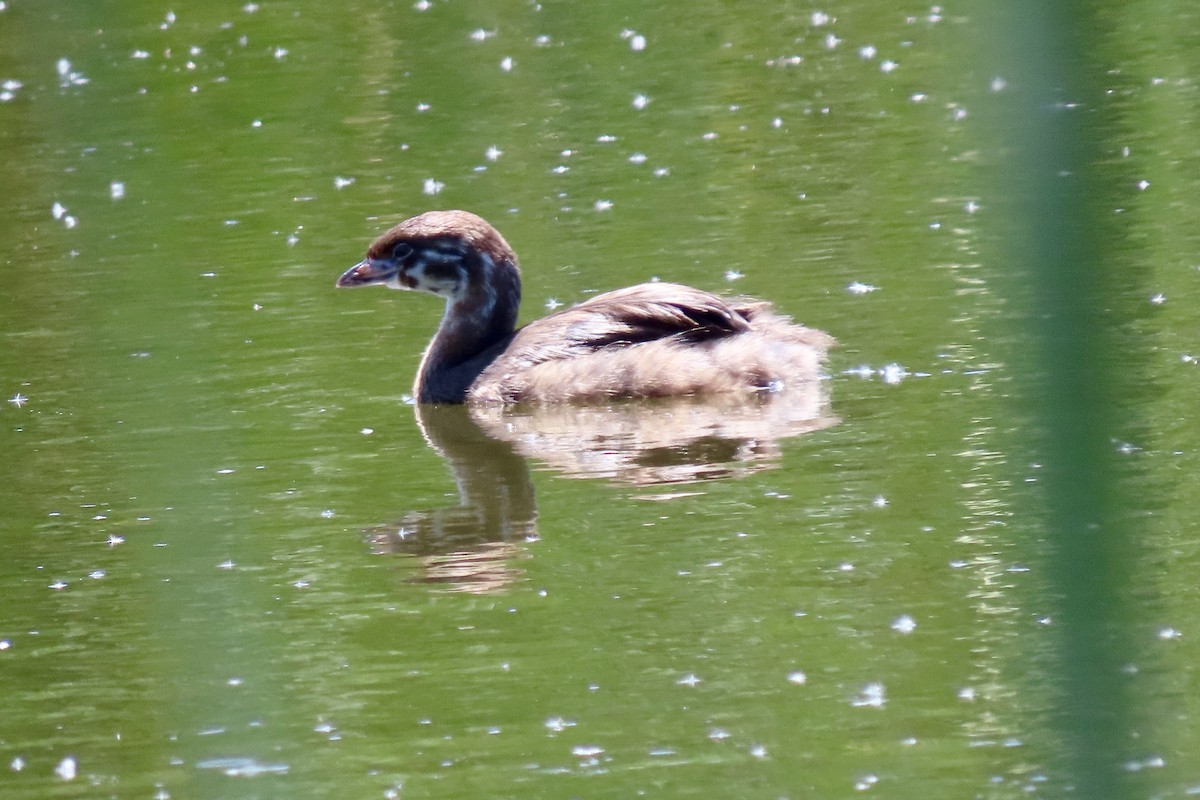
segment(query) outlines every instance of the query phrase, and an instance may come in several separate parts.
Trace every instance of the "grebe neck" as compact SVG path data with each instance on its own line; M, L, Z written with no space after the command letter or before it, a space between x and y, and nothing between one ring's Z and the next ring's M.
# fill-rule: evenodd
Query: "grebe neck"
M486 280L473 282L447 298L444 315L434 336L423 354L414 387L414 395L418 402L462 402L470 385L507 345L514 335L520 300L520 284L517 270L501 268L484 272Z

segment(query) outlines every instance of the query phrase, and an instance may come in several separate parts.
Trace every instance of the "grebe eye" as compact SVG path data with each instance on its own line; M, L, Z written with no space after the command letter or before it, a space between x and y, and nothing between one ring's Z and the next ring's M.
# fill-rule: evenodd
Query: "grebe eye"
M392 258L397 261L404 261L412 252L412 247L405 243L401 242L396 245L395 246L392 252Z

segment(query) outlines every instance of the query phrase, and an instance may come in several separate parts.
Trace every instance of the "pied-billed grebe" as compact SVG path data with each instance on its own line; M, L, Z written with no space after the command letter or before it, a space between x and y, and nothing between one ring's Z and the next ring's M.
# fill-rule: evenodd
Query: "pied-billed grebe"
M446 312L421 361L413 390L418 403L486 403L547 402L626 397L659 397L717 392L775 390L818 379L825 353L835 340L822 331L799 326L772 312L768 303L744 299L732 300L683 285L655 282L609 292L516 329L521 279L514 250L487 221L467 211L431 211L403 221L371 243L367 257L338 277L336 287L375 285L424 291L446 298Z

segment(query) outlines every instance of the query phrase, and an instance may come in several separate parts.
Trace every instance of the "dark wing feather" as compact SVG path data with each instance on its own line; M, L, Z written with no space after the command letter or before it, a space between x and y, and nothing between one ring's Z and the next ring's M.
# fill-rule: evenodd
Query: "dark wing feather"
M568 358L604 348L620 347L669 338L692 343L723 337L748 330L750 317L762 304L751 303L734 305L716 295L686 286L666 283L647 283L598 295L574 307L529 324L518 331L506 354L530 365L560 358Z

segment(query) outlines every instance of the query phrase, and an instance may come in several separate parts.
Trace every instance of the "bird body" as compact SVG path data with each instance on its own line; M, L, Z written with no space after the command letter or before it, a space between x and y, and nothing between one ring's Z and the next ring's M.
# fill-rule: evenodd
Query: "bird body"
M336 282L339 287L377 284L432 293L446 298L446 313L422 358L413 392L421 403L480 403L561 402L629 397L658 397L737 391L765 391L819 379L825 354L835 340L824 332L794 324L761 301L729 299L691 287L662 282L646 283L605 293L517 329L515 323L520 300L520 275L515 253L499 233L483 219L466 211L432 211L404 221L375 240L364 260L347 270Z

